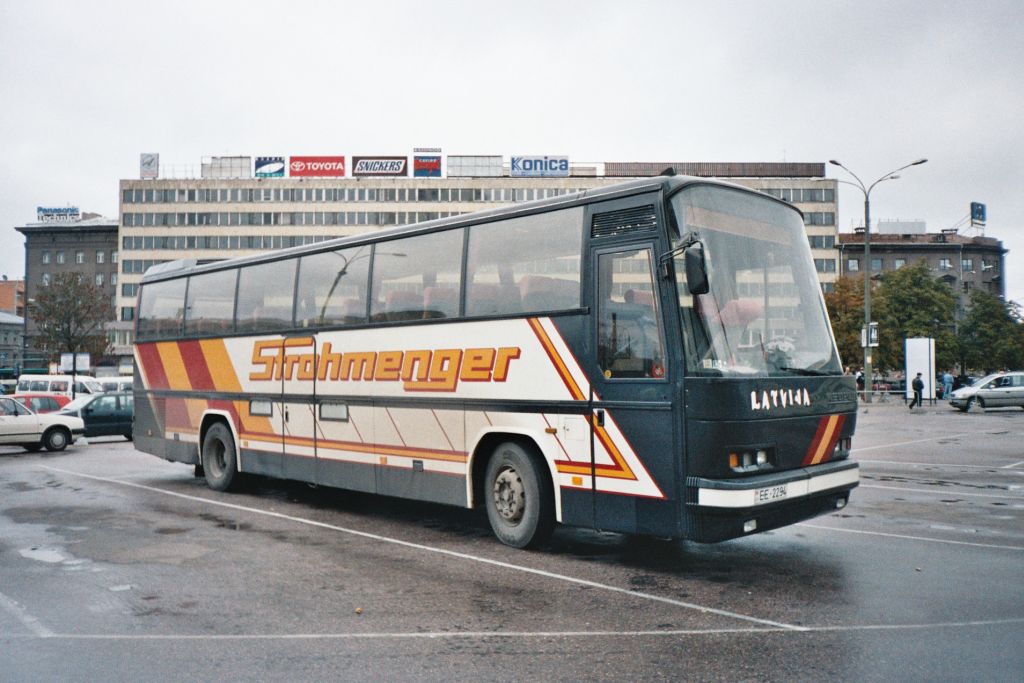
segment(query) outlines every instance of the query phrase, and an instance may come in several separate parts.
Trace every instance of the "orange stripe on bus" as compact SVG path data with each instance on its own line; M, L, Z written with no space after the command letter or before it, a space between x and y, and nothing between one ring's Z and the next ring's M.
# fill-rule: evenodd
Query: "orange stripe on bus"
M829 444L832 442L832 436L835 432L838 425L840 415L833 415L828 417L828 421L825 428L814 455L809 464L815 465L820 463L825 455Z
M168 389L182 391L188 391L192 389L185 363L183 359L177 342L160 342L156 346L160 358L168 381Z
M538 319L532 318L527 320L541 344L570 393L575 400L586 400L586 397L575 381L564 362L558 353L546 332L541 325Z

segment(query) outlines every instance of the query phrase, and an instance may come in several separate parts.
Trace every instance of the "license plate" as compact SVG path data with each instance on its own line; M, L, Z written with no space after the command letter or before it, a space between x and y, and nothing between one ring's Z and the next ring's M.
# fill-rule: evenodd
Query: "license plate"
M755 504L765 503L786 498L788 491L787 485L786 484L763 488L755 490Z

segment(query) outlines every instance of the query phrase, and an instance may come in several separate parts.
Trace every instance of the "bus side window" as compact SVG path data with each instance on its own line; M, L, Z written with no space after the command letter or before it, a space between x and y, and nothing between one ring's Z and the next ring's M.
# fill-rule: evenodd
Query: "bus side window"
M297 297L298 305L295 324L300 327L360 324L366 322L366 291L369 277L370 247L366 245L347 249L339 249L305 256L300 259Z
M459 295L462 277L463 228L379 243L374 247L371 305L371 318L374 322L413 320L435 317L453 317L459 314Z
M231 269L190 276L185 311L185 335L221 335L230 332L233 325L232 320L235 286L238 270Z
M467 258L467 316L499 315L573 309L580 308L581 259L583 219L583 208L575 207L530 216L471 226Z
M238 332L260 333L273 331L292 327L292 315L295 274L298 259L285 259L242 268L240 270L236 311L236 328Z
M665 375L662 327L654 289L650 250L646 249L600 254L598 258L598 361L605 378L661 378Z

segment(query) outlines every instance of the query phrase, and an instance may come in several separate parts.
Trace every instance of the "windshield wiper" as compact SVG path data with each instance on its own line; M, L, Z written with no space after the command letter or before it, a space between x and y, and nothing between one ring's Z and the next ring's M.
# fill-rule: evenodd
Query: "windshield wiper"
M828 376L833 374L825 371L802 368L782 366L778 366L779 370L790 372L797 375L804 376Z

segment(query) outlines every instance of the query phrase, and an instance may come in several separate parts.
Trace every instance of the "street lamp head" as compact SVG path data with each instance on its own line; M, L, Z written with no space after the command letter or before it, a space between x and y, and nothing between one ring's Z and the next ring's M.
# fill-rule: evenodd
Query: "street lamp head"
M830 164L842 167L842 165L839 161L834 159L830 159L829 162Z
M926 158L922 158L915 161L911 164L909 165L913 166L920 165L925 163L929 160Z

